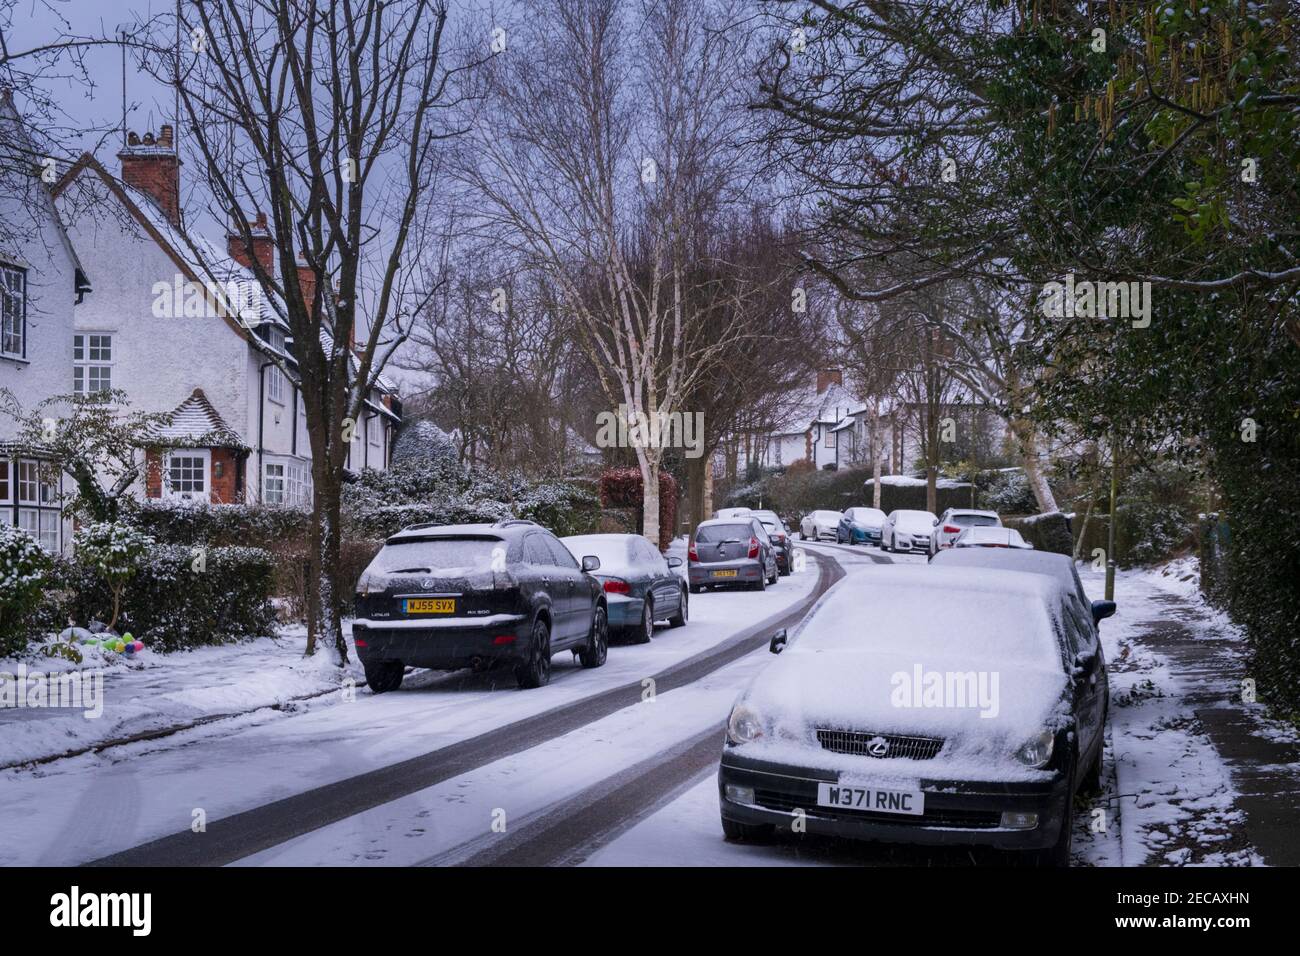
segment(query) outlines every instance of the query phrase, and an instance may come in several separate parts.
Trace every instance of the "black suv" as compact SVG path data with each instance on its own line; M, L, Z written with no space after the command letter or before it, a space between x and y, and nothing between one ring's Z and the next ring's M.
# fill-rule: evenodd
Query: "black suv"
M489 524L443 526L414 525L389 538L358 581L355 600L354 641L371 689L379 693L399 688L406 665L447 670L469 667L482 670L501 664L510 664L521 689L548 684L553 653L571 649L586 668L604 664L608 646L607 611L602 586L589 572L600 567L596 556L584 556L580 566L558 538L534 522L516 519Z

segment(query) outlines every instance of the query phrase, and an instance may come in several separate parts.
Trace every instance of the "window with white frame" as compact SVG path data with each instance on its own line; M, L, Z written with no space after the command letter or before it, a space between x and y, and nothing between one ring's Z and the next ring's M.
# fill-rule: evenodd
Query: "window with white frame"
M287 494L289 503L298 506L307 507L312 504L312 496L313 484L310 468L307 464L299 462L292 462L288 465L287 474Z
M829 449L835 447L835 432L829 429L826 430L824 446Z
M270 505L282 505L286 503L285 494L285 466L280 463L267 462L264 467L263 494L264 503Z
M279 367L272 365L268 370L267 394L271 401L281 405L285 404L286 383L284 374Z
M370 445L377 446L380 444L380 421L378 415L370 415L367 421L367 434Z
M112 371L113 359L111 334L101 333L76 333L74 337L73 357L74 369L74 393L78 395L91 395L112 390Z
M58 480L58 471L52 464L28 459L5 459L0 462L0 520L5 524L16 525L29 533L43 549L53 552L59 551L62 519L62 505Z
M26 276L25 270L0 263L0 353L13 357L25 358Z
M208 470L210 462L210 452L206 449L184 449L171 451L167 456L166 479L166 494L170 497L197 501L208 500Z

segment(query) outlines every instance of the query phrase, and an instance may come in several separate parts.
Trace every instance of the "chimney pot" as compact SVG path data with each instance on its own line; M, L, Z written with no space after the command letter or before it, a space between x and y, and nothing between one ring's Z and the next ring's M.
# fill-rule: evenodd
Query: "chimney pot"
M164 135L157 138L149 131L142 137L134 131L128 132L127 145L118 155L121 165L121 176L123 183L148 195L173 225L180 226L179 179L179 168L181 164L174 148L170 127L163 127Z
M247 269L253 270L254 256L268 275L274 275L274 242L267 228L265 212L258 212L251 226L252 237L250 243L246 243L236 230L227 235L227 249L230 257Z

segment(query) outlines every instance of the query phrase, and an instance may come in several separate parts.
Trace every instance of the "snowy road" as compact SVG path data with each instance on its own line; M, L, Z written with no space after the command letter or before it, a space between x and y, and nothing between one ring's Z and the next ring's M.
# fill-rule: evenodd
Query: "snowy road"
M839 577L869 575L878 564L914 564L924 574L925 557L828 544L806 545L809 567L765 591L694 595L688 626L659 632L648 646L614 645L606 667L587 672L561 656L549 687L521 693L499 675L416 673L394 694L331 695L271 714L264 710L162 740L0 773L0 864L469 865L962 865L1005 862L992 851L885 847L787 835L766 847L726 844L719 829L716 775L725 718L739 690L771 659L765 648L772 631L796 623L814 598ZM1142 682L1160 676L1160 661L1131 642L1143 617L1160 613L1145 592L1121 577L1121 614L1102 628L1107 655L1112 661L1112 737L1122 737L1119 761L1107 744L1105 791L1078 815L1075 862L1096 865L1137 862L1185 832L1203 835L1231 824L1232 786L1213 752L1194 734L1177 729L1178 697L1144 698ZM1190 809L1175 808L1162 795L1172 772L1188 792ZM1086 587L1100 594L1100 583L1084 572Z

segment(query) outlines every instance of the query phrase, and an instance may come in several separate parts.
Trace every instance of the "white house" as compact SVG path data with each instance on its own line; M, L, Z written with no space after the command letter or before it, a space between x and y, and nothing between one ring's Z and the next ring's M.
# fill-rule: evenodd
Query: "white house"
M251 245L229 235L223 247L209 241L181 212L181 165L170 126L163 125L157 135L132 133L120 153L121 175L115 178L88 152L63 174L54 189L72 244L90 274L104 277L94 296L77 305L60 377L68 391L123 390L132 409L173 414L172 424L159 435L159 447L147 453L145 475L135 492L149 498L166 496L219 503L306 504L311 496L310 448L289 329L261 295L250 265L254 255L271 271L276 257L264 215L258 215ZM393 388L383 382L370 396L349 450L348 468L387 468L401 407Z
M811 462L818 469L838 464L837 428L849 415L852 410L862 406L843 385L841 369L829 369L818 372L815 387L809 386L788 404L788 410L772 428L759 435L752 436L747 453L743 442L739 443L739 467L743 469L754 461L763 467L784 467L799 461Z
M67 392L68 370L72 367L74 304L90 291L89 282L57 214L48 186L42 181L43 158L24 125L7 90L0 90L0 237L0 389L6 389L23 411L30 411L46 399ZM71 492L71 481L41 455L41 449L16 443L18 425L10 416L0 415L0 521L25 528L46 549L57 553L70 545L70 523L63 517L62 502ZM56 416L58 408L47 409Z

